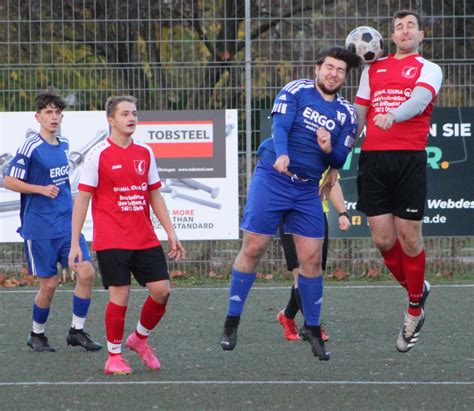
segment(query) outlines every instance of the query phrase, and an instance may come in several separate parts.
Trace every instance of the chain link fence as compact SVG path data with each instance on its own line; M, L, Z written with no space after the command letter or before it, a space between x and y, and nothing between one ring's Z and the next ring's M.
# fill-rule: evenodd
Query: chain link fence
M256 148L261 138L259 110L271 108L274 96L285 83L297 78L312 77L315 57L320 49L335 45L343 45L346 36L355 26L370 25L382 32L389 53L394 50L390 41L391 17L395 11L405 8L415 9L423 14L425 38L421 54L443 67L444 81L437 105L448 107L473 106L474 3L468 0L420 0L416 1L372 0L329 1L325 0L208 1L139 0L3 0L0 5L0 110L5 111L32 111L35 94L50 85L57 87L69 103L68 110L101 110L107 97L114 94L132 94L137 97L140 110L239 109L239 204L244 205L249 173L254 164ZM199 276L215 273L227 276L241 243L236 241L201 241L185 242L188 258L184 262L172 263L172 269ZM474 238L427 238L428 270L435 273L472 273L474 264ZM371 267L382 267L371 239L333 239L330 246L328 272L339 267L355 275L363 274ZM9 273L17 273L24 263L22 244L0 244L0 268ZM279 241L275 239L259 270L266 273L283 273L285 269ZM350 101L354 98L360 73L353 72L342 92Z

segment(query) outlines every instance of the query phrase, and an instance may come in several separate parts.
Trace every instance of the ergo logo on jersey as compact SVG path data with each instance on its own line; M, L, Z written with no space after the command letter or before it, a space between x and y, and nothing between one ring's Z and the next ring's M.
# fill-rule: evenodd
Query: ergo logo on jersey
M69 172L70 166L68 165L66 166L58 167L50 169L50 177L51 179L64 176L68 174Z
M325 128L329 131L334 129L336 125L334 121L335 120L330 119L326 116L314 110L309 107L306 107L303 113L303 117L304 117Z

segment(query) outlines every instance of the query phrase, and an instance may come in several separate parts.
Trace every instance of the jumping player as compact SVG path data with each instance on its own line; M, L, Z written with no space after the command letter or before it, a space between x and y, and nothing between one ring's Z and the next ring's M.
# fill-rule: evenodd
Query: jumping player
M432 107L442 82L442 72L439 66L421 57L418 50L424 36L420 17L415 11L403 10L394 14L392 39L397 48L395 54L379 60L363 70L355 102L359 120L359 131L367 124L366 136L363 142L358 171L358 197L357 209L366 214L375 244L382 254L385 264L408 294L408 307L396 345L398 351L407 353L416 343L425 318L424 305L430 290L430 284L424 280L425 268L425 254L422 235L422 222L426 197L426 171L427 155L425 149L429 130Z
M81 250L79 246L79 234L84 222L91 198L92 200L93 236L93 248L96 252L104 287L109 290L109 300L105 313L105 321L108 355L104 370L106 374L130 374L132 370L126 360L122 357L121 350L127 306L130 292L131 272L140 284L147 287L149 294L142 307L136 330L126 339L126 347L138 353L144 365L153 370L160 369L160 363L153 350L148 343L148 337L165 313L170 290L169 276L166 259L150 218L150 206L167 234L169 249L168 256L172 259L178 259L184 256L184 250L176 235L165 204L159 190L161 185L154 156L150 147L136 142L131 138L137 126L136 98L129 96L110 97L106 103L106 114L111 130L109 138L94 148L85 163L78 188L79 193L73 212L72 237L69 261L72 266L79 267L83 264Z
M337 93L345 81L349 70L360 65L356 55L342 48L335 47L322 52L315 65L315 78L311 80L296 80L286 85L276 97L272 113L272 138L264 142L267 146L255 170L249 191L241 228L244 232L242 247L233 266L228 309L220 344L224 350L233 350L237 341L237 330L245 302L256 276L256 267L278 228L279 223L283 218L286 232L293 234L300 265L298 281L306 327L311 331L304 337L311 345L313 354L321 360L329 360L330 355L326 350L320 334L320 313L322 302L323 286L321 272L321 252L324 234L324 220L321 200L318 194L319 179L328 166L338 168L342 166L353 143L357 127L356 115L351 105Z
M9 171L4 181L5 188L21 193L21 204L20 211L21 227L17 230L23 239L29 273L39 277L39 289L34 301L32 318L33 322L32 329L26 343L34 350L40 352L55 352L45 335L45 325L48 318L53 297L58 284L57 263L67 268L71 234L72 202L68 161L69 143L67 138L56 135L62 121L65 102L52 87L36 96L36 119L40 125L40 131L25 140L10 163ZM67 345L80 346L89 351L101 350L101 345L93 341L83 329L91 301L91 294L94 277L94 271L85 238L78 232L78 244L84 257L84 263L79 267L75 267L77 280L72 299L72 308L73 314L71 327L67 336Z

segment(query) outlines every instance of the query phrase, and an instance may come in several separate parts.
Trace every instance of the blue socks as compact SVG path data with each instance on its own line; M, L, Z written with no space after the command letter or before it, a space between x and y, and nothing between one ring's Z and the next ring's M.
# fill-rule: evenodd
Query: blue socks
M230 288L229 299L229 303L227 315L230 316L236 316L240 317L242 313L246 299L254 282L256 277L256 273L243 273L233 268Z
M37 323L40 324L45 324L48 318L50 310L50 308L41 308L35 304L33 304L33 309L32 320Z
M298 279L298 287L301 299L304 316L306 325L311 326L320 326L320 317L323 298L323 280L322 276L313 278L305 277L299 274Z
M91 302L91 299L87 299L81 298L73 294L72 302L73 314L78 317L84 318L87 317L88 310Z

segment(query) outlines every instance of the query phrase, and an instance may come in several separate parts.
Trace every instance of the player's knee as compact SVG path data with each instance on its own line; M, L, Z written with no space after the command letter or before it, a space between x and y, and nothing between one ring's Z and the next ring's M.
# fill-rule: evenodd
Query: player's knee
M95 271L91 263L84 263L81 268L81 269L78 270L77 275L78 281L82 284L92 284L94 280Z
M153 300L161 304L167 304L168 300L170 296L170 292L169 288L159 288L152 291L151 295L153 299Z

